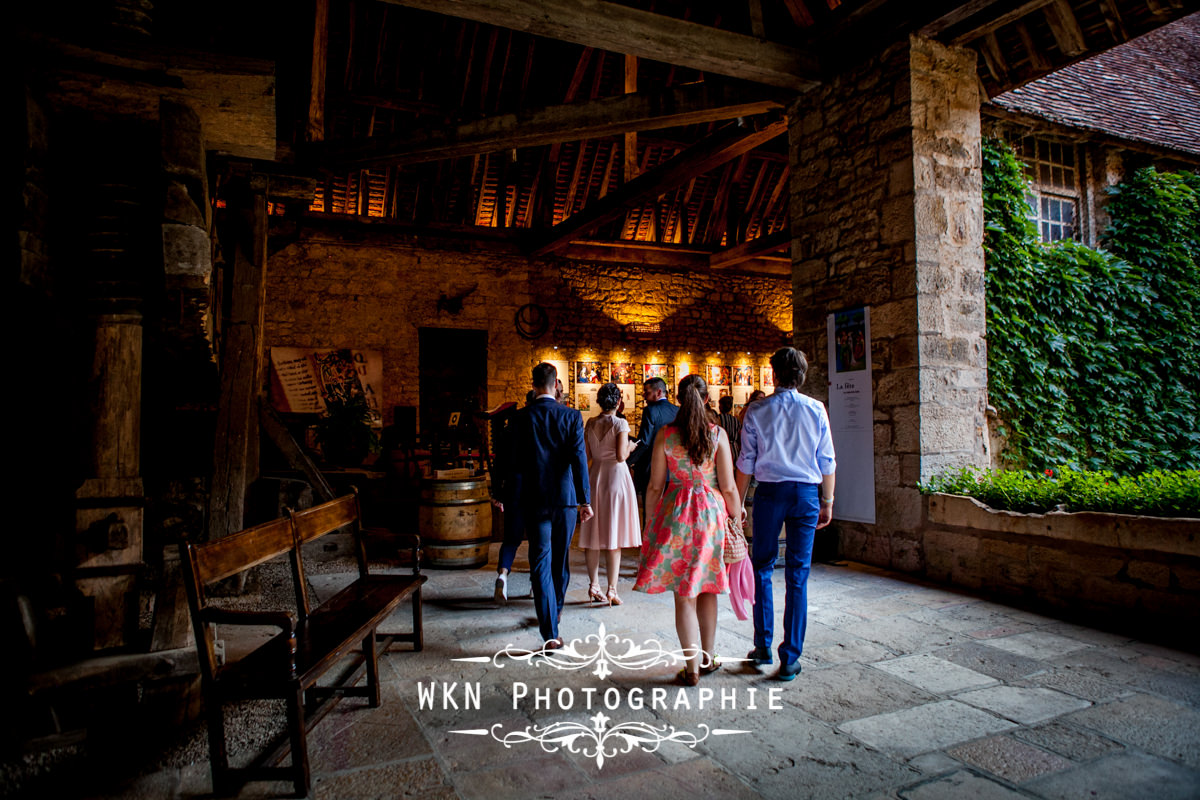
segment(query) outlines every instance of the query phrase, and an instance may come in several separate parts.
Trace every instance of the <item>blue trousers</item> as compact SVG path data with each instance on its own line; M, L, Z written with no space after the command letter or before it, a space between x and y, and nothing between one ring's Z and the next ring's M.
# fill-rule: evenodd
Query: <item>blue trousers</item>
M759 482L754 497L751 559L755 574L756 590L754 607L755 647L771 648L773 638L774 618L772 577L778 553L778 533L783 526L786 530L784 640L778 651L782 664L789 665L797 661L802 652L806 628L807 606L807 581L810 573L815 530L820 511L818 485L795 482Z
M558 620L562 610L569 581L569 552L578 513L576 507L549 509L522 509L529 541L529 555L533 595L541 636L545 642L558 637Z
M515 503L505 503L503 540L499 552L499 560L498 567L510 572L518 550L526 535L519 504Z

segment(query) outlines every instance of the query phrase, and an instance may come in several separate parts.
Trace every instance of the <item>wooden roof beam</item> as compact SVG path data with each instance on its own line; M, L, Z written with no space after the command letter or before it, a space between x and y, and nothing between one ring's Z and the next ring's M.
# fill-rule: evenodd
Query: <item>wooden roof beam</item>
M690 272L701 272L710 270L711 251L700 247L652 242L615 241L576 241L557 253L559 257L574 261L684 269ZM789 278L792 273L790 258L760 254L729 265L729 272L772 275Z
M636 93L491 117L459 125L436 129L411 137L382 137L350 144L332 142L313 146L308 152L316 162L341 169L368 168L384 165L402 165L621 134L632 131L651 130L720 121L782 109L786 100L779 91L761 87L708 82L681 86L658 93Z
M820 85L817 60L800 50L748 36L601 0L418 0L382 0L394 4L457 17L555 39L802 92Z
M729 125L655 168L644 173L608 196L555 226L530 248L533 256L543 256L561 249L574 240L624 213L627 208L647 198L656 198L696 176L707 172L784 133L787 126L786 121L778 120L757 131L737 125Z
M709 258L709 265L711 269L721 269L729 267L774 253L791 243L791 237L790 230L785 229L744 242L713 254Z

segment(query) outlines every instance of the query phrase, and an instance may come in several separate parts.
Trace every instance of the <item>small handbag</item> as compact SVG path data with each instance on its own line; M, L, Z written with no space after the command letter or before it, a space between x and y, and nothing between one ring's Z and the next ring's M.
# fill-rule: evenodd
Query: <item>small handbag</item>
M727 518L723 552L723 560L726 565L737 563L749 557L746 540L744 536L740 519L731 516Z

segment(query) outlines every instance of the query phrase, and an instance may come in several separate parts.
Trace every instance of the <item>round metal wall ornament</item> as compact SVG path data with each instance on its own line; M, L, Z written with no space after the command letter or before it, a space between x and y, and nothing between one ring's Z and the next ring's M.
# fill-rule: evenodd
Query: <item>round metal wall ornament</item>
M544 307L531 303L519 308L515 315L515 325L517 333L522 337L529 340L537 339L544 335L549 327L549 316Z

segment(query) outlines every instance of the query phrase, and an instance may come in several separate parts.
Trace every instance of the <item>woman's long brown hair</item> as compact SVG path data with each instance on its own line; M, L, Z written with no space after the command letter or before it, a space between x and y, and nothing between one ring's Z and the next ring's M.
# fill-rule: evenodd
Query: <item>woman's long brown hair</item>
M707 383L698 375L688 375L679 384L678 398L680 405L674 424L678 429L681 442L687 451L692 462L697 466L712 458L715 446L710 433L710 423L706 412L705 401L708 391Z

